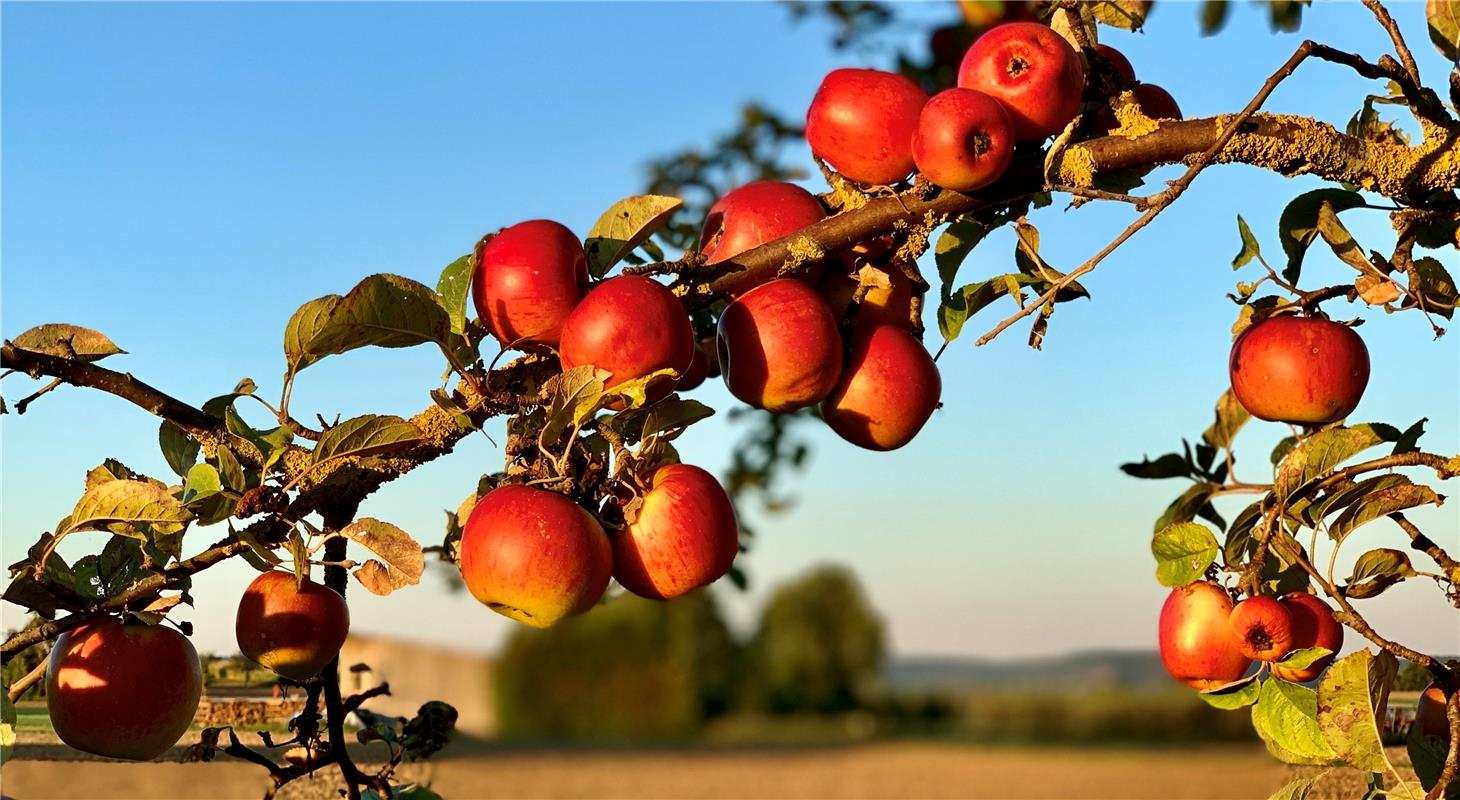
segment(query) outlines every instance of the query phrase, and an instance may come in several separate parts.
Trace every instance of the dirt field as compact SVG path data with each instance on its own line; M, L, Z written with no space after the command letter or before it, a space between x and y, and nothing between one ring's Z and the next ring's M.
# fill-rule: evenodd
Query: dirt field
M1249 800L1266 797L1286 780L1288 772L1256 747L1211 747L1189 750L1126 750L991 748L915 743L814 750L762 751L494 751L470 747L438 762L412 768L409 777L430 782L448 800L475 798L907 798L1042 798L1135 798ZM4 796L22 800L50 798L258 798L265 787L258 767L222 758L214 764L128 764L104 762L17 760L4 766ZM329 775L324 780L282 795L297 798L335 797L328 787ZM55 757L63 753L33 746L22 758Z

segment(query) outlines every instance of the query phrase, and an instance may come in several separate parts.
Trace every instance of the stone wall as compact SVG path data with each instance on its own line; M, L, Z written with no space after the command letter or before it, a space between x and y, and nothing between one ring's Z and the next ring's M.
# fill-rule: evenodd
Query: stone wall
M341 651L341 690L346 696L385 682L390 684L391 695L371 699L364 704L368 710L387 715L410 717L427 701L440 700L453 705L458 711L458 730L475 736L486 737L495 733L495 712L491 689L491 661L484 655L385 637L351 634ZM369 671L351 672L350 667L357 664L369 665Z

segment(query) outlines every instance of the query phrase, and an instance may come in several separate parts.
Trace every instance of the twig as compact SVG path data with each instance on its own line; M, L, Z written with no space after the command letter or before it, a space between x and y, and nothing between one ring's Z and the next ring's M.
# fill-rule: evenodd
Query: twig
M1415 60L1395 20L1378 0L1362 0L1363 4L1373 13L1377 20L1389 35L1395 47L1396 52L1411 81L1417 86L1422 85L1421 77Z
M16 681L8 690L8 698L11 703L17 702L26 691L45 676L48 666L49 659L43 659L37 666L24 676Z
M368 700L379 696L391 694L388 682L386 682L350 696L342 701L342 709L345 714L351 713L358 709Z
M1448 580L1452 582L1460 582L1460 563L1450 556L1446 551L1420 531L1402 512L1394 512L1388 516L1399 525L1411 539L1411 548L1426 553L1444 570Z
M62 379L57 378L31 395L17 402L15 407L17 414L24 414L28 406L34 401L40 397L52 391L63 383Z
M1184 174L1162 191L1150 196L1148 209L1095 255L1073 271L1056 281L1038 298L998 324L975 342L976 347L985 345L1013 324L1038 310L1047 303L1052 303L1059 292L1080 277L1094 270L1101 261L1137 232L1147 225L1185 191L1197 175L1213 162L1215 157L1258 110L1281 82L1293 73L1297 66L1320 46L1308 39L1302 43L1283 65L1266 80L1258 92L1238 115L1226 123L1222 133L1188 168Z

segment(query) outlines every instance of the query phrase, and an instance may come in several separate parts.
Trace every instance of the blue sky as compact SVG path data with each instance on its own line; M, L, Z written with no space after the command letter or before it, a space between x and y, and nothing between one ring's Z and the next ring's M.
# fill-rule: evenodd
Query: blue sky
M196 404L252 376L267 396L278 395L283 324L298 304L384 270L428 281L486 231L529 218L552 217L583 233L605 207L642 187L649 158L714 139L752 98L800 115L824 73L838 66L886 66L885 55L833 51L820 23L792 24L780 4L3 4L3 245L3 334L58 320L99 328L131 353L108 361ZM1184 486L1125 478L1116 466L1200 433L1225 382L1236 213L1247 217L1268 253L1277 253L1276 216L1288 199L1318 183L1231 166L1206 172L1183 199L1085 280L1094 301L1059 307L1042 353L1024 347L1025 324L977 351L970 341L1011 309L989 308L942 359L945 405L914 444L889 455L860 451L817 429L811 469L793 480L794 510L754 520L760 535L746 566L755 585L751 593L720 592L735 620L750 620L768 585L822 561L846 562L862 576L900 652L1019 656L1093 647L1151 647L1163 590L1152 581L1150 522ZM86 470L108 456L165 476L152 417L108 396L63 388L2 422L4 556L11 561L72 507ZM1195 6L1162 3L1142 35L1109 33L1143 78L1166 86L1190 117L1238 110L1302 39L1268 33L1261 7L1239 3L1221 37L1198 37ZM1433 342L1419 316L1355 309L1374 360L1372 384L1355 418L1405 424L1428 415L1430 450L1459 452L1460 335ZM425 349L355 352L309 368L295 389L294 408L304 416L418 411L440 372L439 356ZM487 650L512 625L432 578L388 599L354 595L354 627ZM501 451L475 436L454 455L412 473L368 500L361 512L394 521L429 543L480 473L501 467ZM1432 651L1460 652L1460 635L1433 584L1412 581L1368 605L1378 629ZM1126 207L1056 205L1035 214L1049 262L1069 269L1097 250L1133 216ZM1268 108L1344 123L1374 87L1336 66L1311 62L1271 97ZM195 590L199 649L231 651L233 604L253 572L239 563L210 571ZM1324 4L1310 10L1301 34L1377 58L1388 41L1358 4ZM721 470L739 430L721 416L683 438L685 460ZM1394 7L1431 83L1439 85L1445 65L1426 41L1420 3ZM986 240L963 267L967 280L1009 270L1013 238L1004 231ZM1256 480L1281 427L1264 423L1242 436L1238 473ZM1344 216L1362 243L1382 252L1393 245L1385 214L1358 210ZM1460 502L1414 517L1436 540L1460 547ZM1310 286L1352 275L1316 250L1307 265ZM1376 523L1348 547L1403 546L1397 530ZM100 546L100 534L77 534L62 550L69 556ZM952 3L917 6L921 18L951 19ZM724 410L732 401L716 384L697 395ZM12 403L24 385L15 377L2 385ZM218 537L210 529L192 534L195 548Z

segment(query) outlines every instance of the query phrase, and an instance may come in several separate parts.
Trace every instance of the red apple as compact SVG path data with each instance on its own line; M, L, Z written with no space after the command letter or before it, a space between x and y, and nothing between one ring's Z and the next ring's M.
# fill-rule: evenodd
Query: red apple
M931 416L940 399L941 384L936 365L919 342L901 326L880 325L860 333L854 341L848 361L837 384L821 406L822 415L829 426L844 439L866 449L884 451L900 448L912 440Z
M1002 23L1035 19L1038 3L1027 0L958 0L966 23L975 29L986 29Z
M460 543L459 565L465 584L474 597L498 613L536 627L547 627L566 617L585 612L596 604L606 589L613 565L610 542L596 518L569 498L552 492L519 485L505 485L491 491L477 504L467 519Z
M814 155L825 161L840 174L859 183L879 185L892 184L905 178L913 169L912 140L920 111L929 97L913 80L899 74L869 69L837 69L826 75L807 112L805 135Z
M711 206L702 230L700 249L709 264L725 262L746 251L796 232L825 218L826 212L819 199L801 187L785 182L761 181L751 183L733 190L722 197Z
M1366 387L1370 370L1368 352L1362 340L1351 328L1328 320L1308 317L1278 316L1260 322L1246 329L1234 343L1229 363L1232 390L1241 404L1252 415L1265 420L1314 425L1325 424L1345 418L1356 408Z
M1012 159L1014 144L1012 124L1003 104L989 95L971 89L955 88L938 93L923 108L913 142L913 154L919 172L933 184L956 191L969 192L986 186L1001 177Z
M710 365L708 357L701 349L698 343L696 343L690 364L683 378L681 378L676 386L676 390L682 392L691 390L701 385L709 375Z
M623 275L605 280L590 291L564 323L559 351L564 370L588 364L613 374L606 384L610 387L646 376L663 369L673 369L682 377L690 369L694 347L693 331L683 305L665 286L643 276ZM655 385L648 394L649 403L673 391L676 380L666 380Z
M997 26L981 36L966 53L960 68L958 86L981 91L1001 101L1008 110L1015 136L1020 141L1037 141L1059 132L1078 113L1084 82L1084 68L1075 50L1053 30L1039 23L1018 22Z
M73 748L104 757L144 761L156 759L177 743L194 720L202 690L202 673L197 653L188 638L174 629L160 625L129 624L110 616L96 618L59 636L51 653L46 680L47 705L51 722L58 737Z
M726 386L735 397L753 406L776 412L786 412L813 405L824 399L838 380L842 364L842 345L836 322L824 301L807 284L791 279L777 279L756 287L732 302L723 312L718 325L717 348Z
M903 271L892 265L862 267L877 270L885 279L887 285L873 284L868 288L859 304L856 327L861 328L884 324L896 325L907 329L912 327L912 284ZM834 318L840 320L847 315L860 283L857 274L839 270L832 270L823 274L816 289L826 302Z
M1129 60L1116 48L1103 44L1098 44L1096 49L1110 65L1114 72L1128 81L1135 81L1135 71Z
M1447 715L1447 697L1442 688L1436 683L1431 683L1423 692L1419 700L1413 725L1422 735L1439 737L1448 743L1451 737L1451 730Z
M718 580L729 570L738 552L739 530L731 500L712 474L696 466L673 464L659 468L653 475L649 491L643 495L638 514L613 536L613 577L628 591L649 599L671 599Z
M1239 602L1230 615L1229 622L1237 639L1239 651L1246 657L1267 662L1278 661L1294 649L1294 630L1291 616L1286 606L1272 596L1255 596Z
M520 342L555 347L565 320L583 295L589 280L585 250L575 235L561 224L547 220L532 220L509 227L497 234L480 249L473 281L473 297L479 318L488 331L505 346Z
M1207 582L1199 581L1172 590L1161 610L1158 637L1162 662L1169 674L1181 682L1198 689L1211 689L1241 679L1251 664L1251 660L1239 652L1237 639L1228 621L1233 607L1230 597L1220 586Z
M1323 600L1306 592L1293 592L1284 596L1281 601L1290 615L1293 633L1292 649L1322 647L1337 654L1343 645L1344 628L1334 617L1332 609ZM1278 677L1295 682L1306 682L1317 678L1335 657L1331 654L1302 669L1287 668L1275 665L1273 671Z
M1139 83L1133 89L1134 97L1143 114L1153 119L1167 119L1182 120L1183 116L1178 104L1172 96L1164 89L1154 84Z
M299 681L314 677L337 655L349 632L349 609L343 597L328 587L307 579L297 587L294 574L276 570L261 574L247 587L240 602L236 618L236 635L239 648L244 656L284 677Z

